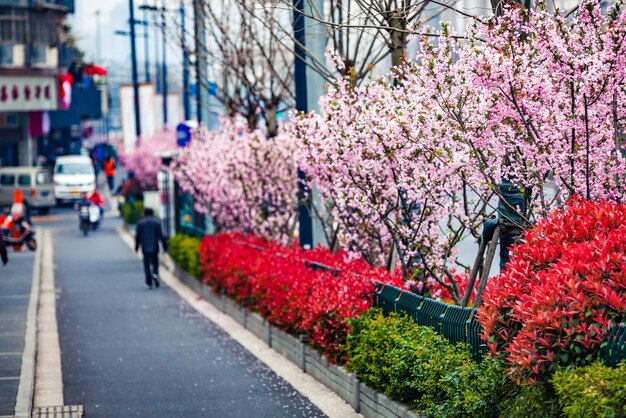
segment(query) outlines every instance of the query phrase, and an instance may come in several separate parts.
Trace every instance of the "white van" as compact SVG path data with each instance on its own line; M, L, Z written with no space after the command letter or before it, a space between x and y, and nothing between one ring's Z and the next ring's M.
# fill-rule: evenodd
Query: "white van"
M94 168L91 159L87 156L59 156L56 160L53 176L54 176L54 190L57 203L67 200L78 200L82 191L89 194L96 186L96 180Z
M39 213L47 213L51 207L55 204L54 190L50 171L41 167L0 167L0 206L8 207L12 205L14 196L14 191L18 189L22 191L24 200L29 207L37 209Z

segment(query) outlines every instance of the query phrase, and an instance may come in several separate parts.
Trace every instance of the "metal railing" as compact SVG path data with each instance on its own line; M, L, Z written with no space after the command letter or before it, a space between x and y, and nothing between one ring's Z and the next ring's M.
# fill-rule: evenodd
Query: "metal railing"
M374 305L382 309L385 314L392 312L407 315L420 325L429 326L444 336L452 343L464 343L468 346L473 357L476 361L480 361L487 350L485 343L480 339L481 327L476 320L477 310L473 308L467 308L451 305L418 295L393 286L378 282L375 289L374 300Z
M393 312L407 315L420 325L429 326L444 336L452 343L466 343L475 361L480 361L487 350L487 346L481 338L482 328L477 321L477 309L450 305L406 291L396 287L378 282L375 288L374 305L382 310L386 314ZM622 361L626 360L626 324L620 324L611 328L604 338L597 357L610 367L617 367Z

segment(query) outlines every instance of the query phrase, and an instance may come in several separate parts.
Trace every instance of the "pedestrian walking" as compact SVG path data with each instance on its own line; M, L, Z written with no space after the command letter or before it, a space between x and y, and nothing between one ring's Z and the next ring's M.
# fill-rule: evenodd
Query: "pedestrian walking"
M104 170L108 185L108 186L110 190L112 194L114 190L114 181L116 162L115 164L115 160L111 155L104 163Z
M167 252L167 243L163 234L160 221L156 219L152 208L146 208L144 212L144 218L137 224L135 244L135 251L138 252L141 245L143 256L143 262L146 288L150 289L154 286L158 288L160 285L158 273L158 263L159 243L160 241L164 252Z

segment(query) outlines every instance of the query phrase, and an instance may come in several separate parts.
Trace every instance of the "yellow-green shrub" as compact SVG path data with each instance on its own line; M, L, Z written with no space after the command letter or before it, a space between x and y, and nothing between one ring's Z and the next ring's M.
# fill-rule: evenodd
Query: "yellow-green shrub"
M201 278L201 272L199 268L199 251L201 242L201 238L193 237L180 233L178 233L169 240L169 253L179 266L196 278Z
M626 417L626 362L614 369L597 362L590 365L576 368L572 367L559 370L555 373L552 382L565 416L571 418L591 418L596 417L611 418Z

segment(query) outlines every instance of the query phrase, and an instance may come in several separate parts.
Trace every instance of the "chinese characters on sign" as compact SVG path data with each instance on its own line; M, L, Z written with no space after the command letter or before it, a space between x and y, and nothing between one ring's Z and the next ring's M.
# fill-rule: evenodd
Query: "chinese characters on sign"
M0 112L19 111L50 110L56 110L58 107L58 83L56 77L52 76L9 76L0 78Z

